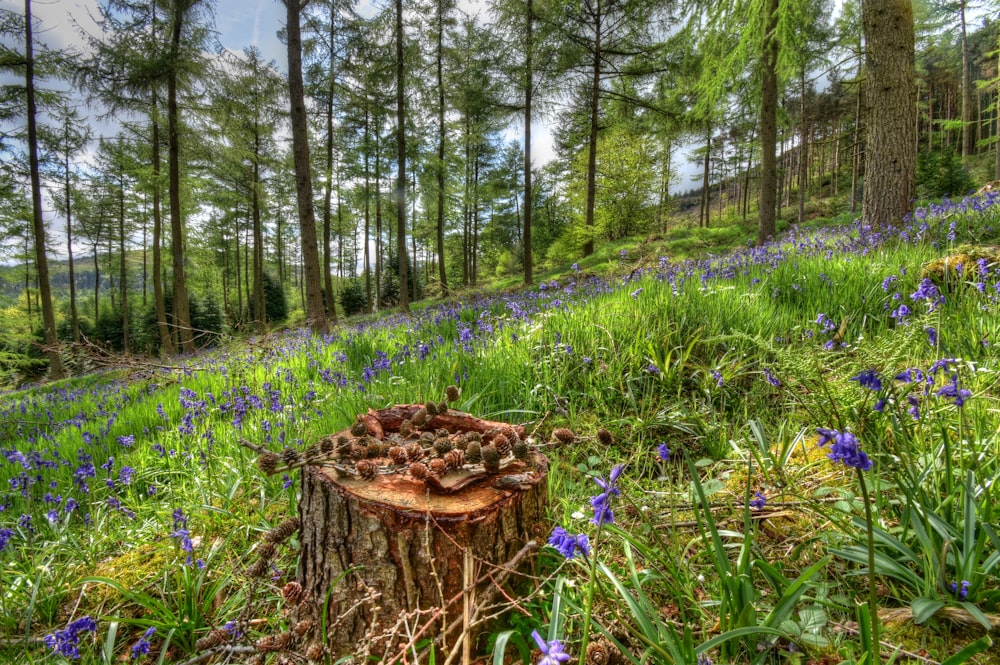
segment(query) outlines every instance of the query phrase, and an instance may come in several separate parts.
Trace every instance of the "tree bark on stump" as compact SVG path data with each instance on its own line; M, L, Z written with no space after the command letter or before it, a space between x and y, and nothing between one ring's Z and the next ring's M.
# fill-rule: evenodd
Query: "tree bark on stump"
M302 477L300 552L297 578L307 596L297 609L297 621L312 621L307 641L322 644L333 656L355 655L357 663L372 657L389 663L399 656L411 662L431 638L440 656L462 648L463 614L495 584L485 575L516 557L530 540L541 540L547 532L547 460L533 449L526 460L510 459L493 475L474 467L457 469L425 482L403 472L379 474L370 481L318 467L304 467ZM380 440L398 438L399 425L419 410L422 405L404 405L360 416L371 436ZM485 433L499 425L510 431L511 425L481 420L452 410L429 419L424 429L447 429L453 437L469 431ZM467 633L474 652L477 630L474 626ZM524 439L524 428L514 428L519 438Z

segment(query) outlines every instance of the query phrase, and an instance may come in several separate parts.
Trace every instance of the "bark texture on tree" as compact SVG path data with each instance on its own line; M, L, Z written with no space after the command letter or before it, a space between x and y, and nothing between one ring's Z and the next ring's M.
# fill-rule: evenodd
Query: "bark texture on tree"
M321 625L326 624L326 649L335 656L351 654L360 662L370 657L384 663L413 649L415 643L433 638L439 656L461 648L463 606L490 592L489 572L511 560L532 540L539 541L547 534L547 460L535 451L525 461L510 459L498 473L486 474L475 468L462 467L425 483L406 473L381 474L368 481L319 467L304 467L302 478L300 553L297 577L306 595L298 610L297 621L311 621L312 631L305 639L314 643L322 640ZM406 405L362 416L370 436L381 439L422 407ZM452 432L489 431L500 423L479 420L467 414L452 411L429 420L427 426ZM468 633L473 643L479 631L475 626Z
M322 281L315 218L308 139L308 121L305 107L302 68L302 53L300 15L308 0L283 0L286 7L287 29L288 80L290 103L290 112L296 185L296 195L305 286L305 308L308 326L315 332L321 332L327 329L327 319L322 296Z
M864 0L862 8L866 53L867 84L865 93L867 142L865 152L865 170L862 217L865 223L874 226L883 226L900 219L911 210L915 189L916 155L913 116L915 100L915 68L913 11L910 0Z
M768 13L762 63L762 90L760 118L761 166L758 233L757 244L762 245L776 234L776 209L778 184L777 171L777 110L778 92L777 77L778 45L775 35L777 28L778 0L770 0L768 4Z

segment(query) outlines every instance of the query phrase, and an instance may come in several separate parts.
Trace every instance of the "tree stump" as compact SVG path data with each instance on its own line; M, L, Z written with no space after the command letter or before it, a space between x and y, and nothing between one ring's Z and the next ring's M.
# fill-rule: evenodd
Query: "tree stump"
M354 427L333 437L355 462L357 474L346 473L344 468L303 467L300 509L300 555L297 577L306 595L297 610L297 620L311 626L307 642L323 644L328 653L338 656L354 654L358 663L371 657L388 662L400 657L411 663L425 655L431 639L439 657L459 648L474 651L476 605L489 598L508 573L499 568L512 561L515 568L546 534L547 460L533 448L525 452L524 429L441 408L436 415L427 414L422 405L405 405L361 415ZM502 451L500 463L477 464L474 442ZM446 441L457 451L466 446L472 461L448 449ZM361 444L369 457L359 461ZM402 446L410 453L403 459Z

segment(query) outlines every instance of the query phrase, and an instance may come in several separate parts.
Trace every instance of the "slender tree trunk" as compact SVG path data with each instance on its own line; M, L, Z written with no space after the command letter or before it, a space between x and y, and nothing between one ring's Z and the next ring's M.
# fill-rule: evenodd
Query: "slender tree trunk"
M95 325L99 317L99 295L100 273L100 267L98 249L99 242L95 242L93 246L94 272L95 276L94 295L94 317Z
M1000 180L1000 80L995 85L994 95L995 99L994 105L995 111L996 129L995 138L997 139L994 144L995 152L995 178ZM1000 78L1000 49L998 49L997 65L998 79ZM998 38L998 45L1000 45L1000 38Z
M372 292L372 269L370 251L370 205L371 197L370 174L370 122L368 104L366 99L365 110L364 135L364 181L365 193L364 234L364 249L365 283L367 303L367 308L369 312L375 311L375 303Z
M590 93L590 123L588 141L588 161L585 221L587 237L583 246L583 257L591 255L594 250L594 235L596 192L596 161L598 145L600 89L601 66L603 55L601 38L603 27L602 0L597 0L594 4L594 41L592 67L592 81Z
M866 223L876 227L882 227L902 218L911 208L915 190L916 155L912 133L915 129L910 119L915 98L915 69L913 12L910 0L863 0L863 18L866 48L867 94L867 140L863 208L863 217Z
M532 224L533 203L532 198L532 159L531 132L533 89L533 0L526 0L525 68L524 135L524 231L523 235L524 269L524 282L527 286L533 283Z
M861 132L861 127L863 119L862 112L863 87L859 84L857 93L853 139L852 166L851 191L851 214L857 213L857 204L859 199L858 192L858 184L860 172L862 151ZM858 75L860 80L861 68L860 64Z
M260 171L260 143L259 128L255 126L253 170L252 174L253 178L251 200L252 231L253 237L253 285L252 294L255 326L258 332L264 332L267 327L267 319L264 286L264 250L263 227L260 206L260 193L262 186Z
M801 224L804 220L804 213L808 176L808 163L807 158L809 150L807 137L806 102L805 68L803 67L800 72L800 144L798 152L799 167L798 172L798 223Z
M395 34L396 48L396 103L397 125L397 180L395 189L397 218L397 254L399 278L400 308L404 313L409 311L409 263L405 239L406 231L406 156L404 80L403 5L402 0L395 0L396 16Z
M119 237L120 271L119 279L123 340L123 351L127 356L130 352L129 323L129 314L127 290L127 282L125 216L125 191L124 174L119 170Z
M928 91L928 118L927 141L927 151L933 151L934 121L934 109L933 86L929 84Z
M776 235L776 203L777 181L776 152L777 136L777 103L778 99L777 72L778 50L779 46L775 33L777 29L778 13L778 0L768 0L765 26L765 38L763 46L760 119L761 159L759 218L757 244L761 245Z
M375 138L375 170L374 174L375 192L375 259L374 276L375 292L374 311L378 311L381 307L383 262L382 231L381 156L381 142L380 138L381 118L376 118Z
M962 154L963 164L968 165L968 160L975 150L975 127L972 121L972 108L973 102L971 70L967 37L966 12L967 0L959 0L960 28L960 40L962 63L961 85L962 89L961 109L962 129Z
M444 0L440 0L436 3L437 15L436 52L436 72L438 99L438 138L436 172L437 184L436 239L438 270L438 276L441 286L442 296L449 296L445 258L445 206L446 202L445 181L446 130L445 125L445 100L443 76L443 43L444 21Z
M177 61L179 54L185 7L185 3L177 2L174 9L170 52L171 62L167 78L168 100L168 150L169 198L171 229L173 280L173 295L172 304L175 324L179 331L181 346L184 352L193 354L195 350L191 325L185 271L185 253L180 195L180 179L179 110L177 96Z
M69 126L68 121L65 127L64 139L66 140L67 149L64 162L64 201L66 213L66 228L69 282L71 319L73 339L78 345L81 341L77 306L73 250L71 195L71 176L69 160Z
M31 0L25 0L25 78L27 102L27 116L29 167L30 172L36 268L40 293L44 338L49 365L49 376L54 380L63 379L65 375L56 334L56 326L51 294L46 251L46 237L43 217L41 185L37 150L38 146L34 81L33 34L31 7Z
M326 179L324 195L323 226L323 266L324 286L326 298L326 312L331 321L335 324L337 319L332 277L331 256L332 195L333 185L334 151L334 97L336 80L335 57L336 32L335 27L335 12L331 10L329 38L330 42L328 86L326 100L326 143L325 147L326 167L325 171Z
M473 235L471 253L470 259L471 263L471 284L476 287L478 278L479 220L479 193L480 151L478 147L475 149L473 187L473 196L471 212L473 231Z
M701 198L701 212L699 220L701 226L707 228L710 223L710 198L711 194L710 183L710 166L712 127L711 123L708 123L706 129L705 155L703 163L702 195Z
M169 356L175 354L175 349L167 322L162 275L163 271L161 254L162 236L161 190L160 171L161 167L160 154L160 147L159 124L157 117L157 107L156 96L154 92L151 113L152 118L151 127L152 171L153 189L152 193L153 217L152 261L154 301L156 310L157 328L159 332L161 353Z
M322 299L321 279L313 202L308 139L308 121L305 109L301 54L300 13L309 1L283 0L287 10L287 29L288 77L292 135L302 259L306 295L305 308L308 326L315 332L324 331L328 325Z

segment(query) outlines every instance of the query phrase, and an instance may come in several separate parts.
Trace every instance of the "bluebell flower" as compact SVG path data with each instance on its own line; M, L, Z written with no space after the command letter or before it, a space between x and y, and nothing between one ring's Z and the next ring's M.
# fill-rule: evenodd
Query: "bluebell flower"
M79 644L80 634L84 632L95 632L97 627L96 621L87 615L68 624L66 628L44 636L43 642L56 653L70 659L80 659Z
M633 299L637 299L639 295L643 292L643 288L639 287L630 294Z
M873 411L881 413L883 412L887 402L886 398L880 398L873 407Z
M960 601L965 601L967 598L970 585L970 582L966 580L962 580L960 586L954 582L949 584L949 591Z
M131 448L135 441L134 435L124 435L117 438L117 442L123 447L127 448Z
M857 439L849 432L841 432L824 428L819 428L820 444L822 446L833 441L828 458L835 462L839 461L845 464L863 471L869 470L872 466L872 462L864 452L860 450Z
M855 376L848 379L851 381L857 381L860 387L874 391L878 391L882 390L882 384L876 372L872 369L865 369Z
M134 474L135 470L131 467L127 466L123 466L120 470L119 475L119 480L122 484L129 485Z
M5 551L10 540L14 537L15 533L14 529L8 528L2 528L0 531L0 552Z
M766 496L760 491L755 491L755 497L749 501L750 507L756 510L762 510L766 506L767 500Z
M148 654L150 650L150 643L149 639L156 633L156 627L151 627L146 630L144 634L131 648L131 656L134 661Z
M938 333L936 329L932 327L925 327L925 332L927 333L929 345L936 348L938 341Z
M538 661L537 665L560 665L571 659L570 655L566 653L560 640L553 640L547 643L540 635L537 630L533 630L532 636L544 657Z
M772 375L770 368L763 368L763 371L765 378L769 384L773 386L778 387L782 385L781 381Z
M572 559L579 550L587 558L590 554L590 550L589 539L586 534L581 533L576 535L571 534L561 527L556 526L554 529L547 543L555 548L567 559Z
M658 448L657 451L659 459L665 462L670 460L671 450L666 443L661 443Z
M716 386L720 388L723 386L724 381L723 376L718 370L713 370L710 372L712 376L716 381Z
M954 374L950 383L946 385L936 392L936 396L952 399L956 407L961 407L972 394L968 389L959 388L958 383L958 375Z
M617 486L617 482L624 469L623 465L619 464L613 468L607 480L599 477L595 477L595 482L605 491L589 499L594 512L594 516L591 521L598 526L614 523L614 516L610 506L611 498L620 495L620 491Z

